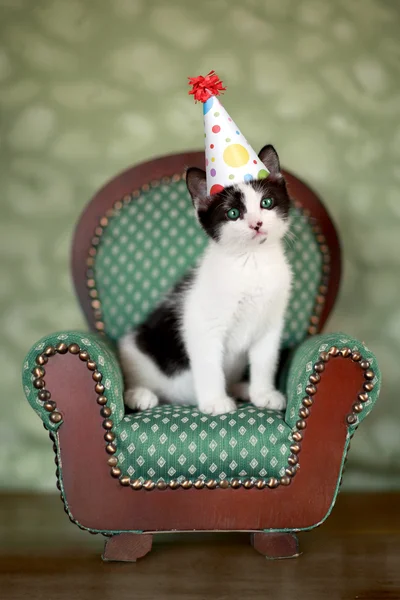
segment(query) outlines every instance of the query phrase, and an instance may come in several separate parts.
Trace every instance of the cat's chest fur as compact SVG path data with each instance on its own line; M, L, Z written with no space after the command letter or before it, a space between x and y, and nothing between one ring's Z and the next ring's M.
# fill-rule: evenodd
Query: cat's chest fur
M290 288L291 273L282 248L278 246L275 248L267 249L241 256L231 256L215 252L212 247L205 256L199 268L196 281L188 298L186 317L186 323L189 328L197 327L200 322L203 327L218 330L223 334L226 344L231 348L247 347L268 328L268 324L280 317L285 309Z

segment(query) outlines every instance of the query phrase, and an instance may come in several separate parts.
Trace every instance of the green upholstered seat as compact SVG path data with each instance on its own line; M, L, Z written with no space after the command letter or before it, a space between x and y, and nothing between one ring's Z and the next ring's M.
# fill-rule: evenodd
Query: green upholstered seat
M133 479L160 481L195 479L208 479L224 480L237 477L241 478L280 477L284 475L290 450L290 435L291 429L285 422L282 412L256 409L253 405L245 403L234 412L214 417L202 414L196 407L164 405L151 410L130 414L124 417L115 430L118 439L117 452L118 463L122 473Z

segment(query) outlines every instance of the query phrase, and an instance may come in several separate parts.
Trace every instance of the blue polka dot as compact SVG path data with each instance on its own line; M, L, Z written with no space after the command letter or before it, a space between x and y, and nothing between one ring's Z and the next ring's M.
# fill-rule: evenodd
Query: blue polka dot
M212 97L210 97L203 105L203 113L204 115L207 114L212 107L214 102L214 98Z
M240 135L240 132L238 131L236 131L236 134Z
M244 181L247 182L252 181L254 179L252 175L251 174L248 174L244 175Z

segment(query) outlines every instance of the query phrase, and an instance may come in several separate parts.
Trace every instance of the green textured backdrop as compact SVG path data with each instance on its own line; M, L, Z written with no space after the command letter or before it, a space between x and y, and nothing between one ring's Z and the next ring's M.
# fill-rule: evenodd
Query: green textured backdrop
M361 426L353 442L345 484L348 488L400 487L400 401L398 397L400 342L400 197L400 3L381 0L201 0L115 0L94 2L79 0L0 0L0 156L1 190L0 244L0 348L1 366L0 481L3 487L54 489L54 468L52 451L40 421L24 399L20 382L21 360L32 342L53 330L85 327L74 297L68 267L68 254L73 226L81 209L96 189L123 168L154 155L202 147L203 138L201 109L187 95L186 77L216 69L229 87L224 103L255 148L272 141L279 150L284 165L307 180L325 199L341 233L345 255L345 273L340 299L328 329L345 331L363 340L376 352L383 372L384 384L381 399L370 418Z

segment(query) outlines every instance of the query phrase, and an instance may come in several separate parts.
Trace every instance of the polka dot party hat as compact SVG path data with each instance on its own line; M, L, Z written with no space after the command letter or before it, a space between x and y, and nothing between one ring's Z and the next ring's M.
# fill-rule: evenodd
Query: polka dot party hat
M270 174L230 116L220 102L217 96L226 89L213 70L208 75L189 78L189 84L192 88L189 92L195 100L203 103L203 107L205 134L205 146L207 194L212 195L220 192L223 188L236 183L265 178Z

